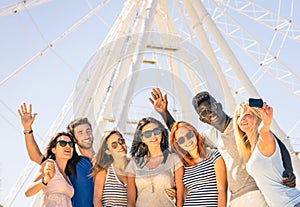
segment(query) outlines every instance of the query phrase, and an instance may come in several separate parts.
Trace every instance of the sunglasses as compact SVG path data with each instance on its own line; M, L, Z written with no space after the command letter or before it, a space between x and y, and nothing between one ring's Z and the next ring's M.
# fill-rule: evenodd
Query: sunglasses
M116 149L118 146L119 143L122 147L123 144L125 144L125 139L123 138L119 138L118 141L115 141L111 143L111 147L114 149Z
M191 131L190 131L184 136L180 137L175 141L179 144L183 144L185 141L186 139L185 138L186 136L187 140L189 140L194 137L194 133Z
M199 114L202 118L206 118L210 113L216 111L218 109L218 105L215 101L215 103L213 103L208 106L207 107L206 109L202 110Z
M58 142L61 147L65 147L67 144L71 147L73 148L75 144L73 141L67 141L69 142L62 140L58 141L57 140L57 144Z
M160 134L161 134L162 130L160 127L156 127L158 128L154 128L153 130L149 130L142 132L142 136L146 138L151 138L152 137L152 133L156 136Z

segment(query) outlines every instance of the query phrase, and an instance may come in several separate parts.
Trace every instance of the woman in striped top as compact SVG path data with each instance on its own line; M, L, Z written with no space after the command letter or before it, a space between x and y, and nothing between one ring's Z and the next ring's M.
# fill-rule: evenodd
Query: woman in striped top
M127 206L127 177L125 173L125 169L128 163L127 153L127 149L125 141L121 133L117 130L111 130L113 131L106 132L102 138L99 148L92 162L93 164L92 170L93 170L92 176L94 177L94 207L100 207L123 206Z
M171 130L170 139L172 151L178 154L184 165L184 171L183 182L185 186L185 199L184 206L225 207L227 202L227 188L226 169L224 161L217 149L212 149L204 145L204 142L201 136L195 128L191 124L181 121L183 122L175 122Z

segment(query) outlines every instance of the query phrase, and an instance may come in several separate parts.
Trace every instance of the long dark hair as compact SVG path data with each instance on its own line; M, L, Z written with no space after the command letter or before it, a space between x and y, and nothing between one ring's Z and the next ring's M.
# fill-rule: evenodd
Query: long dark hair
M52 137L48 145L47 146L46 151L45 160L48 159L56 160L56 156L55 155L52 151L52 148L56 148L57 143L57 139L62 136L66 136L69 137L72 142L74 142L73 150L73 154L71 158L68 161L65 170L66 175L68 175L68 176L74 173L75 177L76 175L76 164L79 162L80 158L75 148L75 140L71 133L64 132L59 132Z
M117 130L115 129L112 130L105 133L101 140L100 145L97 152L94 157L92 161L92 172L91 176L95 176L99 171L103 170L107 170L109 166L113 163L114 160L112 156L106 153L107 148L108 150L107 141L111 135L116 134L120 137L123 138L122 134Z
M148 117L141 119L138 123L134 136L130 153L131 153L131 155L139 166L142 167L146 164L150 157L149 156L149 151L148 146L144 143L143 143L141 138L142 134L142 128L146 125L150 123L153 123L157 125L162 129L162 135L161 133L162 138L160 143L160 147L163 153L164 158L163 161L164 164L167 159L169 152L170 154L169 145L169 140L168 131L161 122L152 117Z

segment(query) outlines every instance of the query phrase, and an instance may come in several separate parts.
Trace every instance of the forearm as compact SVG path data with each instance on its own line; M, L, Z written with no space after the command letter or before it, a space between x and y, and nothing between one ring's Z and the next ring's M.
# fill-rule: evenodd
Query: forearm
M128 177L127 194L127 207L135 207L136 201L136 192L135 177L129 176Z
M103 207L102 202L102 200L96 199L94 197L94 202L93 200L94 207Z
M135 207L135 203L136 203L135 199L131 198L133 197L128 196L127 205L127 207Z
M45 186L42 181L43 178L42 178L38 180L33 182L33 183L29 185L29 186L25 192L25 194L27 197L34 196L36 194Z
M279 146L281 153L283 163L285 170L287 170L293 172L293 168L291 159L290 154L286 147L281 141L281 140L274 135L279 145Z
M227 190L223 189L222 190L218 190L218 207L226 207L227 205Z
M27 152L29 156L30 160L31 160L37 163L37 164L41 164L42 160L43 160L43 156L34 138L33 132L29 134L25 134L25 141Z
M182 207L184 202L183 188L179 188L178 190L177 188L176 195L176 207Z
M161 115L169 130L171 130L172 126L176 121L175 120L172 116L168 110L167 109L164 113L160 113L160 115Z

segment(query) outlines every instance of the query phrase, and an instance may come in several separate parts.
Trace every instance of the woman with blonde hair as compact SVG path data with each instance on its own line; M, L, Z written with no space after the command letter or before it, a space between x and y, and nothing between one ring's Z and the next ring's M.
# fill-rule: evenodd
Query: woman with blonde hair
M233 125L238 151L246 164L246 168L248 172L254 179L257 185L262 192L267 202L270 207L300 207L300 190L296 188L291 188L282 184L282 173L284 172L284 168L281 156L279 145L274 134L271 132L270 128L273 116L273 108L265 103L261 108L249 106L249 102L247 101L238 105L235 110L233 120Z
M224 161L217 149L212 149L206 146L205 145L201 135L191 124L183 121L179 122L175 122L172 127L170 137L170 142L172 151L178 154L184 165L184 169L183 182L185 186L185 198L184 206L195 206L218 207L225 207L227 204L227 188L226 169Z

